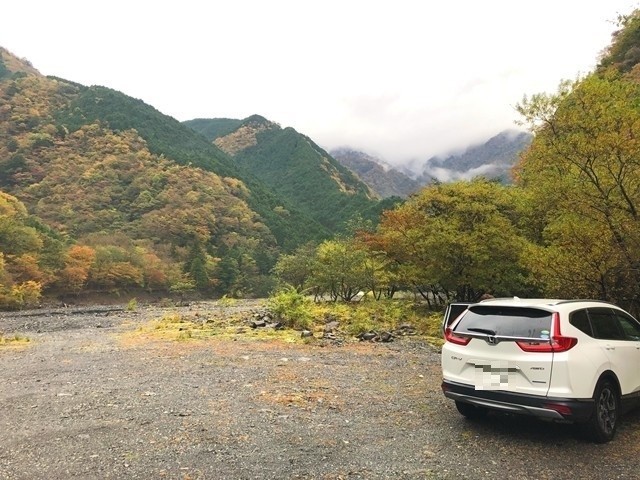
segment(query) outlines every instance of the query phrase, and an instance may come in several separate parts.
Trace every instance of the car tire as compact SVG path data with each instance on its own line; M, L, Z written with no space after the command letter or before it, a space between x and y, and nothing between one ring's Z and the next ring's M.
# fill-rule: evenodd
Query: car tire
M461 414L468 419L472 420L479 419L485 417L488 412L487 408L478 407L471 404L459 401L455 401L456 407Z
M585 425L586 433L591 440L596 443L606 443L610 441L614 438L617 427L620 414L620 397L616 386L611 380L600 380L595 390L594 397L594 410L592 416Z

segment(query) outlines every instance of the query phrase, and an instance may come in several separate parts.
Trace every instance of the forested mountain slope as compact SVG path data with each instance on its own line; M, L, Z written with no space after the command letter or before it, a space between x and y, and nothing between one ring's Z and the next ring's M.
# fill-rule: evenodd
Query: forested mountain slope
M405 174L393 168L385 168L380 160L363 152L345 147L331 150L331 155L342 164L351 170L379 196L383 198L392 197L406 197L420 189L422 185Z
M45 289L107 289L137 287L161 289L180 288L249 293L269 286L264 280L280 250L329 235L329 231L278 196L202 136L145 103L104 87L86 87L62 79L43 77L30 65L0 48L0 190L26 207L30 221L50 230L62 243L58 252L46 251L52 242L45 242L39 232L20 250L8 245L21 245L25 230L12 227L14 220L0 213L0 275L6 288L34 279ZM80 261L71 251L74 245L88 248Z
M219 137L227 135L231 133L238 128L242 124L242 120L238 119L217 118L213 119L196 119L185 121L182 123L202 135L212 142Z
M218 136L216 127L225 123L217 119L210 120L212 128L207 127L205 120L198 120L197 127L200 132L216 132L208 137L221 149L230 155L242 167L250 171L258 178L308 215L315 219L330 231L340 231L351 218L360 215L375 220L377 200L374 193L349 170L338 162L310 139L289 127L284 129L275 123L256 115L243 120L232 132ZM195 121L187 122L193 126Z
M56 113L56 120L71 130L85 124L97 121L105 123L113 130L120 131L135 129L146 142L151 152L166 157L182 165L199 167L222 176L240 179L248 188L247 201L252 209L260 214L282 246L288 249L306 241L326 237L329 233L318 224L314 219L302 214L295 206L286 204L282 197L274 193L251 173L243 169L224 152L209 142L203 137L171 117L165 115L141 101L106 87L95 87L82 88L67 106ZM287 210L287 217L277 213L281 209Z

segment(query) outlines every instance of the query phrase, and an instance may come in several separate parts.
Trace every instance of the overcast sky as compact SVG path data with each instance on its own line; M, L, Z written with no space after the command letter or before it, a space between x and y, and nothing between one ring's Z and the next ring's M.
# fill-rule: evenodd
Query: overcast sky
M305 134L325 148L350 145L395 163L413 159L424 159L478 142L514 125L517 115L513 107L527 94L555 91L559 82L592 71L600 53L609 44L618 14L629 14L639 2L627 0L388 0L208 0L153 1L131 0L22 0L3 3L1 10L0 45L30 62L45 75L55 75L87 85L105 85L140 99L179 120L222 117L243 118L255 113Z

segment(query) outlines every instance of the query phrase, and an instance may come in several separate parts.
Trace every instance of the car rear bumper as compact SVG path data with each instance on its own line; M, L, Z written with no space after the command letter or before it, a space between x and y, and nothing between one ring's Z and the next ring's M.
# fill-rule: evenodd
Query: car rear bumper
M592 415L594 407L594 399L576 399L544 397L494 390L477 390L472 386L444 380L442 384L443 393L448 398L477 406L505 412L533 416L546 419L579 422L587 421Z

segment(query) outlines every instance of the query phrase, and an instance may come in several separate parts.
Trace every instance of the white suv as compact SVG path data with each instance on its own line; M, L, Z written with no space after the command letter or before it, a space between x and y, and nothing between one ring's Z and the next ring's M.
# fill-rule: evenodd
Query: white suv
M468 418L477 418L492 410L529 415L547 419L582 423L592 440L599 443L608 442L614 437L620 415L640 401L640 323L625 311L610 303L586 300L512 299L486 300L469 306L445 328L445 343L442 349L443 391L446 397L453 399L459 412Z

